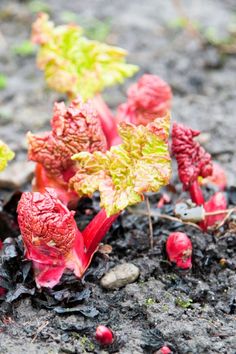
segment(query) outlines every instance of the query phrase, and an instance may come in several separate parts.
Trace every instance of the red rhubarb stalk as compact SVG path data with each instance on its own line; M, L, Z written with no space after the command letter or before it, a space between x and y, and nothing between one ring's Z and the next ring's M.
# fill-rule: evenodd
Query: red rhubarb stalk
M191 184L189 186L189 191L192 201L197 205L203 205L204 203L204 197L201 189L199 184L197 180L196 180Z
M98 114L98 118L99 118L101 123L102 129L106 137L108 145L109 148L114 145L120 144L121 143L121 139L118 133L117 125L114 117L112 113L107 105L103 99L101 95L97 94L92 100L92 103L94 107Z
M82 232L83 237L87 255L93 255L104 236L110 228L113 223L118 217L121 213L118 213L109 217L108 217L104 208L99 211L99 212Z

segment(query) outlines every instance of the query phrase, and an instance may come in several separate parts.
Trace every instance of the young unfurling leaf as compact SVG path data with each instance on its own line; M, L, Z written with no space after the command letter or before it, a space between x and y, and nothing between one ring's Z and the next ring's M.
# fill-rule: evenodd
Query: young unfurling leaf
M122 122L119 127L119 133L123 141L121 145L111 147L111 149L105 153L99 152L90 153L86 152L82 152L73 156L73 160L77 160L77 173L70 181L70 187L77 192L80 197L86 195L91 196L94 191L100 191L101 201L101 206L104 207L108 216L118 213L126 207L137 203L143 200L143 193L149 191L155 192L168 183L170 176L171 169L168 148L168 140L170 120L170 116L166 115L165 117L159 118L145 126L134 126L133 124Z
M132 76L138 70L137 66L125 63L125 59L127 52L123 49L88 39L82 36L83 29L75 25L67 25L55 27L53 22L49 21L47 14L41 13L33 25L32 34L32 41L40 45L41 47L38 54L37 63L40 69L45 71L45 77L49 86L59 92L65 93L74 99L79 93L85 100L100 92L106 87L114 84L123 82L124 78Z

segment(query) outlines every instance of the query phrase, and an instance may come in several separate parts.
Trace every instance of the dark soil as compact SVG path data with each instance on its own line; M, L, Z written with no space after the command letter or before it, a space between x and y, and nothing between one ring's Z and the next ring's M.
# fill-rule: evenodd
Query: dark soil
M236 255L236 225L233 217L219 230L210 234L204 234L196 228L158 218L153 219L154 231L154 249L150 251L148 236L149 232L147 218L124 212L104 240L112 246L112 253L108 256L98 253L83 280L79 281L69 274L64 277L61 284L52 291L35 289L29 264L24 261L21 241L15 218L15 209L19 194L15 194L12 200L0 208L0 239L6 239L1 271L9 291L5 300L0 302L0 353L33 353L37 354L70 353L153 353L165 343L176 353L236 353ZM110 19L111 27L107 42L126 48L130 52L129 61L139 65L142 73L147 72L159 75L171 84L174 95L173 118L204 132L203 141L206 148L227 171L229 185L235 185L236 159L235 121L236 95L235 75L236 65L235 55L222 54L217 48L204 44L199 36L177 28L171 29L170 24L180 16L172 1L150 0L144 1L77 1L48 0L47 5L54 20L59 24L66 11L73 11L89 23L95 18L102 20ZM53 101L62 97L46 89L42 73L35 67L35 55L21 57L13 48L29 37L31 24L34 17L29 1L14 1L0 0L1 31L0 36L0 72L7 76L7 87L0 92L0 138L7 142L17 153L16 160L21 161L26 159L25 133L30 129L34 132L46 129L51 115ZM226 35L226 28L236 10L235 1L207 0L203 1L183 1L185 12L204 27L214 26L221 37ZM170 232L175 230L187 232L193 243L193 268L189 271L179 271L167 261L164 247L166 238ZM140 268L140 278L134 283L114 291L108 291L101 288L99 279L109 268L123 262L132 262ZM116 336L114 344L107 348L100 348L93 338L97 324L105 324L112 328ZM127 85L106 90L104 96L113 109L123 100ZM96 213L98 200L81 202L77 212L77 218L81 228L88 222L84 209L89 208ZM161 213L173 213L173 201L180 196L172 193L172 202L165 206ZM236 203L232 187L228 193L231 205ZM150 198L154 207L161 196L157 194ZM10 198L12 191L3 190L1 194ZM31 187L27 183L22 189ZM175 188L180 191L180 185Z

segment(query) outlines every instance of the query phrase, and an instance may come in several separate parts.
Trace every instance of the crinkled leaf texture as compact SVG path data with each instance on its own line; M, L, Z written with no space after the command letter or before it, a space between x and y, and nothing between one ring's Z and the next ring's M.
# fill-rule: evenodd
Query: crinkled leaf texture
M53 23L48 20L48 14L41 13L33 25L32 36L33 42L41 46L38 56L37 61L39 68L45 71L46 80L49 86L59 92L65 93L73 98L80 94L85 99L89 98L100 92L106 87L114 84L123 82L124 78L132 76L138 70L138 66L127 64L125 60L127 52L123 49L87 39L82 34L82 29L74 25L67 25L55 27Z
M159 118L145 126L136 126L130 123L121 123L119 127L119 133L123 141L121 145L111 147L111 149L105 153L99 152L90 153L82 152L72 157L77 161L77 173L70 181L70 187L76 191L79 196L89 195L90 197L95 190L100 191L101 202L101 206L104 207L108 216L118 213L126 207L137 203L143 200L143 193L148 191L157 192L160 188L168 183L171 171L170 158L168 150L168 140L170 121L169 114L162 118Z
M74 163L71 159L71 156L80 151L87 151L92 152L97 151L106 151L107 145L105 136L102 130L100 121L97 116L90 103L82 103L81 99L77 98L71 102L68 108L65 106L64 102L56 103L54 105L54 113L51 121L52 131L48 132L41 136L28 133L28 146L29 144L28 155L29 159L42 164L44 168L49 176L57 177L66 182L73 174L73 167Z
M9 161L13 159L15 155L13 151L2 141L0 139L0 172L4 170L6 167Z
M119 122L123 121L127 121L137 125L141 124L145 125L158 117L161 117L166 115L171 106L172 94L170 86L163 80L159 77L154 75L144 74L138 81L138 82L130 86L128 90L128 99L126 103L122 104L118 107L117 120Z
M179 177L185 188L188 189L197 180L199 176L204 177L210 176L212 173L212 166L211 155L205 151L203 147L197 142L192 139L200 134L200 132L191 129L183 125L178 123L174 123L172 131L172 152L176 159L177 160Z
M24 244L26 248L26 255L27 259L32 260L34 268L37 286L41 286L52 287L58 283L63 273L66 268L73 270L76 276L80 277L83 273L85 269L84 264L89 264L85 259L83 237L77 227L74 217L74 212L68 210L64 204L58 199L56 194L53 189L46 189L45 194L27 192L23 193L18 205L18 220Z

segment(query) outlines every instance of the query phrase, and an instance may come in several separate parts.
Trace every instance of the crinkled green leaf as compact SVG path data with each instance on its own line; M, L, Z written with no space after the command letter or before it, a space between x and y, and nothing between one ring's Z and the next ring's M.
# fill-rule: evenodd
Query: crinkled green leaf
M101 206L104 207L108 216L112 215L122 210L126 207L137 203L143 200L143 193L148 191L157 192L160 188L168 183L171 171L170 158L168 148L168 140L170 120L169 114L163 118L159 118L145 126L141 125L137 126L124 122L119 125L119 133L123 141L122 145L112 146L110 150L105 153L97 151L92 154L87 152L82 152L75 155L72 158L77 161L77 173L70 181L70 187L76 191L80 197L85 195L91 196L94 191L99 190L101 199Z
M3 142L0 139L0 171L2 171L6 168L8 161L13 159L15 155L13 151Z
M32 40L41 45L38 55L37 61L39 68L45 71L45 77L49 86L57 91L68 94L72 98L80 94L85 100L100 92L106 87L114 84L123 82L124 78L132 76L138 70L138 66L127 64L125 60L127 52L123 49L95 41L90 40L82 36L82 29L74 25L69 25L54 27L53 23L48 20L48 15L44 14L40 14L33 26Z

